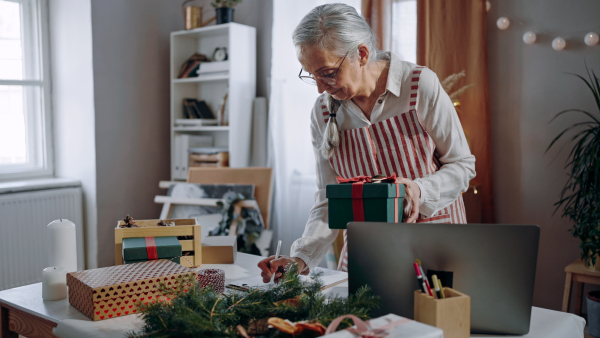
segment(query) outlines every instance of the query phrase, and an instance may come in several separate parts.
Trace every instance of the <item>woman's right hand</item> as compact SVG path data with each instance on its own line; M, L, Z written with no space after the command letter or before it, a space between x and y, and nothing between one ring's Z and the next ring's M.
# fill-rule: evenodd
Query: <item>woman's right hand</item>
M289 264L298 263L298 271L304 271L306 264L302 259L295 257L281 256L276 260L274 255L269 257L264 259L258 263L258 267L262 270L261 275L264 283L269 283L273 274L275 274L274 280L276 283L280 281L286 268Z

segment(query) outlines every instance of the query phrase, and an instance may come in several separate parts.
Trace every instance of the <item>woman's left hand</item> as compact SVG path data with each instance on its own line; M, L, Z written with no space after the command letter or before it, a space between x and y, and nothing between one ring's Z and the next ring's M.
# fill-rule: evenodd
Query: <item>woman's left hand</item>
M409 214L407 219L403 222L408 223L415 223L419 215L419 209L421 192L419 186L413 181L407 178L397 178L396 182L399 183L404 184L406 188L405 191L406 195L411 199L412 203L412 209Z

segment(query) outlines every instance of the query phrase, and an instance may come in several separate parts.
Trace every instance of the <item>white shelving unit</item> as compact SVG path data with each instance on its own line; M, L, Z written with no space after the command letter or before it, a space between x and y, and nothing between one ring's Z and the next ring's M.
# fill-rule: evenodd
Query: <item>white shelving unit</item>
M211 135L214 140L213 146L229 148L229 167L249 167L252 117L252 107L256 91L256 28L235 23L228 23L184 31L171 32L171 107L170 111L171 149L171 179L178 181L187 177L176 170L176 152L174 139L177 134L203 135ZM216 116L225 94L227 92L226 115L227 126L211 126L189 127L175 126L175 120L183 118L183 99L192 98L205 101ZM212 57L213 51L218 47L227 47L229 70L224 72L203 74L198 77L181 79L177 78L181 65L196 52Z

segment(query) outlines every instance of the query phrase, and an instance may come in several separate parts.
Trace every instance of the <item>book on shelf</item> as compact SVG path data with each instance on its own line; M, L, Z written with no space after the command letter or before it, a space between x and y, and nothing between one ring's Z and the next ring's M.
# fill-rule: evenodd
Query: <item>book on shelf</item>
M203 63L199 65L199 67L197 71L197 75L200 76L203 74L220 73L225 73L229 71L229 61L219 61L217 62Z
M198 73L197 72L202 62L211 62L204 54L194 53L190 58L183 63L178 74L178 78L182 78L197 77Z
M204 126L217 126L218 124L218 120L216 119L176 119L175 122L175 126L185 128L185 127L192 128Z
M205 101L195 99L191 98L185 98L183 101L184 108L183 106L184 117L190 119L216 119L210 108Z
M210 135L197 135L177 134L174 135L174 144L173 165L172 167L174 179L187 179L189 158L188 152L190 148L208 148L213 146L213 137Z

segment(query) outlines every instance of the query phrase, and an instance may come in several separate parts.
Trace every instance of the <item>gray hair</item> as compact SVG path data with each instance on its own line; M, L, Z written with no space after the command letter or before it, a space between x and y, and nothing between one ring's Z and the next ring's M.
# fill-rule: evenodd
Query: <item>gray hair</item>
M377 38L364 18L351 6L344 4L337 3L335 4L327 4L316 7L306 14L294 31L292 37L298 56L302 53L305 48L313 46L320 50L332 52L341 57L347 54L350 59L358 56L358 45L365 44L369 51L368 63L384 58L384 54L377 50ZM325 158L329 159L339 144L340 138L336 115L341 102L329 95L327 104L330 115L323 137L321 148L321 153Z

